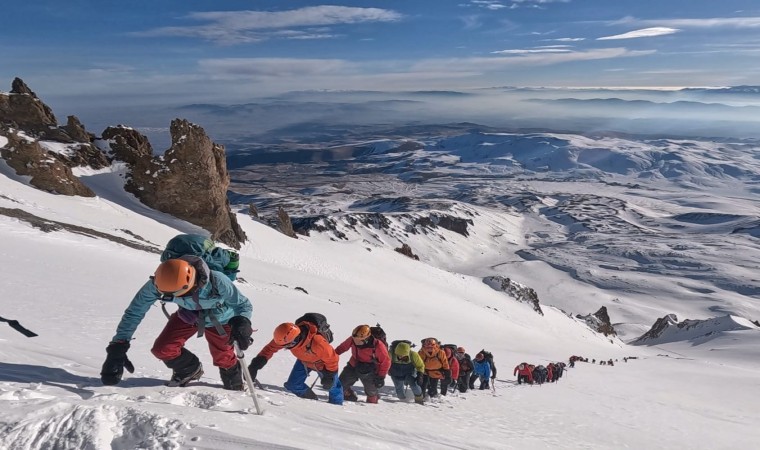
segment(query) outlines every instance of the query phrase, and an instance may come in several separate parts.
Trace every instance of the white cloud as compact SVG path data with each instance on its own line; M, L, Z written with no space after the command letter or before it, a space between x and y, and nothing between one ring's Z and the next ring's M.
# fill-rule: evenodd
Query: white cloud
M646 37L653 37L672 34L682 30L665 27L651 27L653 28L648 28L636 30L621 34L597 38L596 40L609 40L630 39Z
M691 28L716 28L720 27L733 28L760 28L760 17L741 17L739 18L714 18L692 19L675 19L653 20L644 20L639 22L647 24L658 24L670 27Z
M498 1L490 0L473 0L469 3L474 6L483 8L491 10L497 10L507 8L507 6Z
M493 54L500 54L504 55L517 54L546 53L566 53L572 51L565 48L534 48L532 49L513 49L490 52Z
M583 41L587 38L557 38L551 40L562 42L574 42Z
M316 33L308 31L290 30L296 35L283 37L282 30L287 29L310 27L322 27L341 24L353 24L369 22L389 22L401 20L403 16L395 11L376 8L363 8L325 5L309 7L292 10L275 12L257 11L216 11L190 13L189 19L209 22L205 25L181 27L163 27L134 34L145 36L168 36L193 37L226 44L257 42L273 38L289 38L308 39L335 37L324 29Z
M604 49L594 49L586 51L550 52L542 52L500 53L499 56L424 60L415 64L411 69L415 71L438 71L447 70L452 71L461 70L487 72L501 70L514 66L541 66L559 64L568 62L643 56L655 53L655 50L637 51L632 51L625 48L606 48Z

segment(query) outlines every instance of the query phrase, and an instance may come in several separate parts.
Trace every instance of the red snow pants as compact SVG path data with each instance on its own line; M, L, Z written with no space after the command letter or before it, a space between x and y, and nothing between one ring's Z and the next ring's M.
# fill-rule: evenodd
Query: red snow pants
M186 341L197 332L197 325L188 324L179 318L175 311L170 317L168 322L160 334L156 339L150 353L163 361L171 360L178 357ZM229 343L230 335L230 326L225 324L223 328L227 332L227 336L221 336L214 327L205 328L204 335L207 341L214 365L223 369L229 369L237 364L237 359L235 355L233 346Z

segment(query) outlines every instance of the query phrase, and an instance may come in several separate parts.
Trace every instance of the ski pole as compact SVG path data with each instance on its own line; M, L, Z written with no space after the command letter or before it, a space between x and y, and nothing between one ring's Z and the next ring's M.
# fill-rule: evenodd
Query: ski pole
M248 365L245 359L245 355L240 349L237 342L233 342L235 353L241 368L245 380L250 392L258 415L262 415L263 413L258 403L254 388L254 384L249 371L248 370Z

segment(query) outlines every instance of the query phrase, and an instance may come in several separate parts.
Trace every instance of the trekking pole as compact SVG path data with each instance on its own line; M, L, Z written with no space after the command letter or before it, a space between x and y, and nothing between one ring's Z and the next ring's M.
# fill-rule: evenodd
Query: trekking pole
M233 342L235 353L241 368L242 373L250 392L258 415L262 415L263 413L258 403L254 388L254 384L250 373L248 369L248 365L245 359L244 353L240 349L237 342Z

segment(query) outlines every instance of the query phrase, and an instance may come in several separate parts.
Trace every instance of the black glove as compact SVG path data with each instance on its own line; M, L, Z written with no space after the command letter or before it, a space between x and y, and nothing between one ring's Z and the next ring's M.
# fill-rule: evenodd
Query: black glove
M321 383L322 387L326 390L330 390L334 383L337 372L323 371L321 374Z
M252 380L256 380L257 375L258 371L266 365L268 361L266 357L259 355L254 358L249 365L248 369Z
M107 357L101 369L101 380L104 385L117 385L122 378L125 367L130 373L134 373L134 367L127 357L127 352L130 347L129 342L111 342L106 349Z
M450 369L441 369L441 373L442 373L444 379L446 379L450 380L451 378L451 373Z
M416 379L416 383L421 387L423 386L424 380L424 373L420 372L417 375Z
M231 329L229 343L237 342L238 346L241 350L246 350L254 340L251 338L252 332L251 323L249 319L243 316L235 316L230 319L228 323Z
M385 377L379 376L379 375L375 378L374 383L375 387L378 388L382 388L385 384Z

